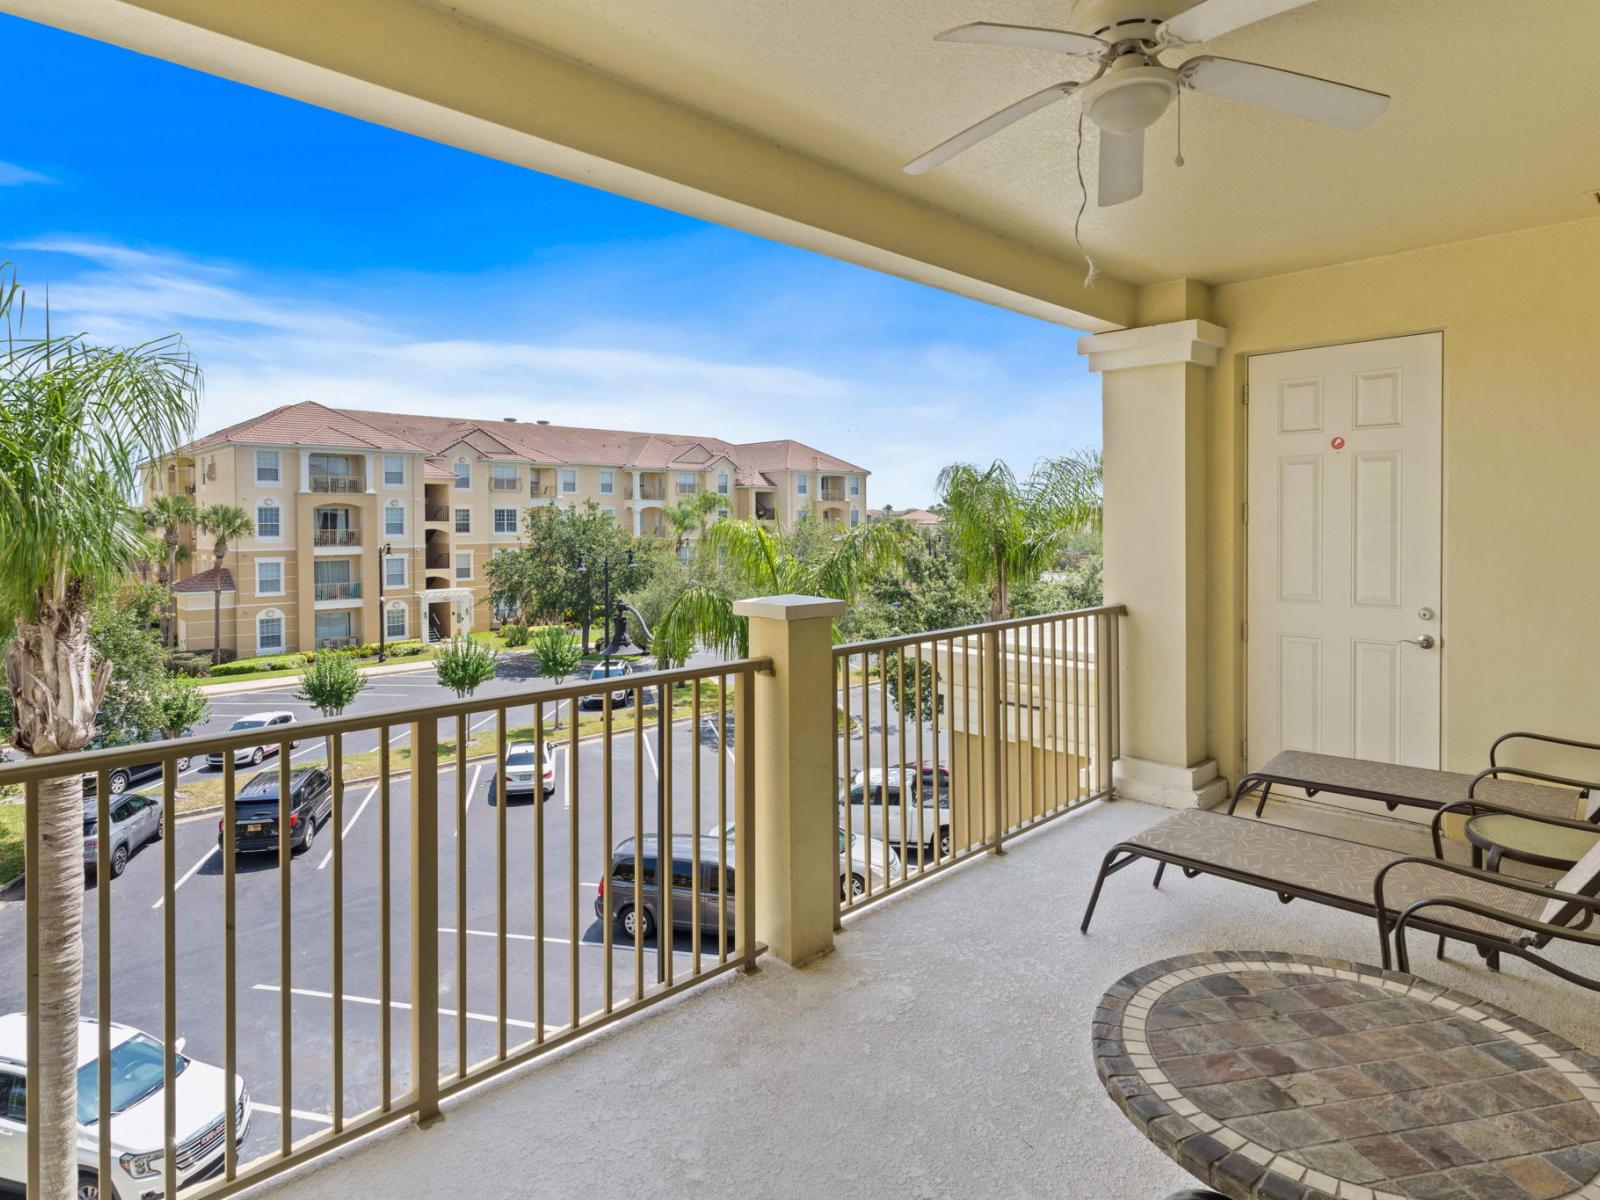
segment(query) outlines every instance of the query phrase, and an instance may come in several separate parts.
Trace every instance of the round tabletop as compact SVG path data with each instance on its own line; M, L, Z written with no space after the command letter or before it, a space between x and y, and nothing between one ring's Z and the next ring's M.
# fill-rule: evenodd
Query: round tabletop
M1110 1095L1146 1136L1210 1187L1232 1200L1600 1200L1600 1060L1517 1015L1407 974L1337 960L1270 952L1205 952L1154 963L1124 977L1107 992L1093 1017L1096 1067Z
M1468 840L1475 846L1492 852L1498 851L1511 858L1556 869L1566 869L1577 863L1600 838L1600 826L1590 830L1568 828L1511 814L1493 813L1474 816L1467 821L1465 829Z

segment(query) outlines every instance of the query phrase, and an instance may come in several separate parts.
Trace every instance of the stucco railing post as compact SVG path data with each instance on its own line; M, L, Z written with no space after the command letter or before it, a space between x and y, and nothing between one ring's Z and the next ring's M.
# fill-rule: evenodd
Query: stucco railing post
M772 673L754 676L754 750L755 816L754 857L755 934L777 958L798 966L829 952L834 940L833 890L838 886L837 805L838 782L834 775L835 711L832 624L847 609L842 601L808 596L784 595L738 601L733 611L749 621L750 656L772 660Z

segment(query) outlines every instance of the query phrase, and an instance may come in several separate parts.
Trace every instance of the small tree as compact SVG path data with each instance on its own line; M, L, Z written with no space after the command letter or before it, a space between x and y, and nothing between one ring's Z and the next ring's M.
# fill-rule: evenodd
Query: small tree
M165 569L161 581L169 589L175 585L180 549L186 550L181 541L183 529L198 524L200 513L192 499L182 493L156 497L148 504L142 515L146 528L159 531L165 562ZM176 596L169 596L163 616L163 630L167 645L176 647L177 643Z
M582 649L577 639L560 626L548 626L534 633L531 640L531 647L540 674L559 684L579 668L582 660ZM556 728L560 727L559 705L556 714Z
M194 686L178 676L171 676L161 687L154 699L154 705L159 718L161 735L165 738L179 737L188 730L208 720L211 714L210 702Z
M312 705L325 717L338 716L367 685L368 680L346 654L320 654L307 667L300 677L300 686L296 694L296 698Z
M459 699L470 696L476 688L494 677L497 669L498 652L489 645L458 633L440 650L434 654L434 663L439 683L455 692Z
M223 589L222 570L230 542L237 542L253 533L253 522L243 508L226 504L216 504L207 507L198 514L197 522L199 527L214 538L213 590L214 594L213 665L219 664L221 653L220 624L221 593Z

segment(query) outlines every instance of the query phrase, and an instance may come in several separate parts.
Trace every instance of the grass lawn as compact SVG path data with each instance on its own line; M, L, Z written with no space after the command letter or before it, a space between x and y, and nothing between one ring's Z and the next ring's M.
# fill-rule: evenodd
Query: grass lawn
M22 803L0 803L0 883L9 881L23 870L24 850L24 830L25 808Z

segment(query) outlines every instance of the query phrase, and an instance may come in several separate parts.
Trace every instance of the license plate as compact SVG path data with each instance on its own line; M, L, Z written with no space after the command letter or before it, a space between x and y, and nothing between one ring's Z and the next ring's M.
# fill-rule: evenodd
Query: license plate
M248 834L257 834L261 833L263 829L263 825L259 823L254 823L245 825L245 832Z

